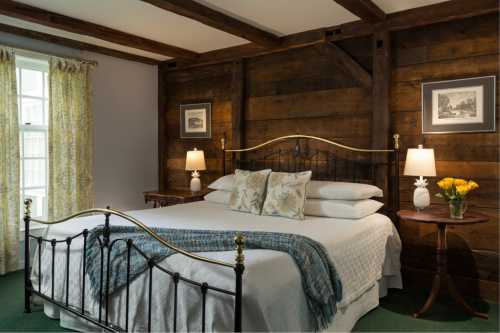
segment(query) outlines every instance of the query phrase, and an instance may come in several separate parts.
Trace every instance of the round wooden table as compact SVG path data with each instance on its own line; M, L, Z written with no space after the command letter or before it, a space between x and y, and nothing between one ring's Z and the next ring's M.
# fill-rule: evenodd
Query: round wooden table
M488 319L488 314L477 312L472 307L467 304L456 288L451 278L447 272L447 246L446 231L448 225L467 225L488 222L488 217L482 214L473 212L467 212L462 220L456 219L450 219L448 210L428 209L420 212L409 210L400 210L397 214L402 220L420 223L425 223L436 224L438 228L437 239L437 270L433 280L432 288L429 296L422 308L413 315L416 319L431 308L436 298L443 283L447 285L448 290L455 301L459 304L470 314L484 319Z

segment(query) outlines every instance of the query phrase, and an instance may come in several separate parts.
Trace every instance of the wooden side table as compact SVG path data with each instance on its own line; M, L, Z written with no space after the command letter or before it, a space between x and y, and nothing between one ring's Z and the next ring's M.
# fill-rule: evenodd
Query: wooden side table
M447 272L447 244L446 231L448 225L467 225L488 222L488 217L479 213L467 212L462 220L454 219L450 219L448 210L429 209L424 211L401 210L397 214L403 220L421 223L425 223L436 224L438 228L437 239L437 271L434 277L432 288L429 296L422 308L413 315L416 319L430 309L439 293L442 284L445 283L452 297L459 304L470 314L484 319L488 319L488 314L477 312L472 307L467 304L456 288L451 278Z
M205 195L211 191L207 190L203 190L196 192L192 192L188 189L180 188L174 188L163 191L147 191L143 192L146 204L152 200L154 208L161 207L169 206L178 204L198 201L202 201Z

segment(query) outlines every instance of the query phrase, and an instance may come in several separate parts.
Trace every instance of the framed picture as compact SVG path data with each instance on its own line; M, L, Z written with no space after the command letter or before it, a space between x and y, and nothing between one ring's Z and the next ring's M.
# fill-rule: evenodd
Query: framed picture
M211 138L211 103L196 103L194 104L185 104L180 106L180 138Z
M480 77L434 82L422 83L422 133L428 134L471 132L494 132L496 123L495 112L495 76Z

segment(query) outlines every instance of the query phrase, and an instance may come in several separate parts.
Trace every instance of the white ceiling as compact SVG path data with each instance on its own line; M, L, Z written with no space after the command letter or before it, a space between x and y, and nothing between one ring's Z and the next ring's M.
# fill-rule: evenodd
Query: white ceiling
M15 0L23 3L112 28L143 37L191 50L200 53L247 43L246 40L212 28L198 22L158 8L138 0ZM265 30L280 36L344 23L359 19L332 0L195 0L201 3ZM161 60L166 60L168 57L111 43L91 37L71 33L0 15L0 23L6 24L43 32ZM372 0L381 8L388 13L441 2L444 0Z

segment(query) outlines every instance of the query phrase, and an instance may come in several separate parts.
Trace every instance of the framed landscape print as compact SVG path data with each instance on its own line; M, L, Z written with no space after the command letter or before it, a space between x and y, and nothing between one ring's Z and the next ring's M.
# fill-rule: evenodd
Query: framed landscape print
M427 134L470 132L495 132L495 76L480 77L434 82L422 83L422 133Z
M194 104L185 104L180 106L180 138L211 138L211 103L196 103Z

